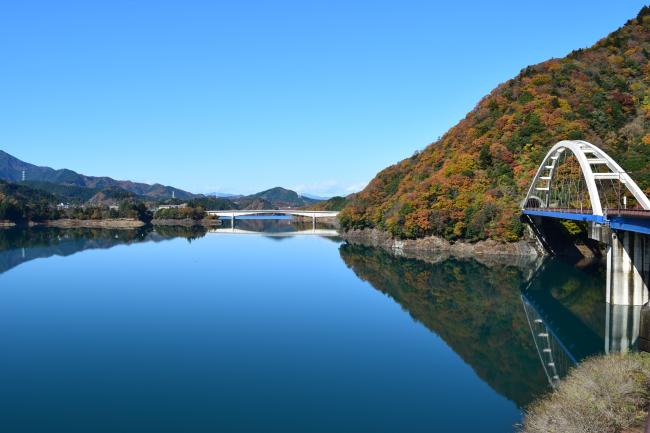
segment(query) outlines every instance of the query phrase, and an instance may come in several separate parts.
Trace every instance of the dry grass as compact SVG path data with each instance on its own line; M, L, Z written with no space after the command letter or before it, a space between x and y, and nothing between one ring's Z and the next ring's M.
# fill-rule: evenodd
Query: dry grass
M624 355L610 355L593 358L582 363L563 380L557 390L531 405L528 409L521 429L521 433L620 433L627 430L635 429L644 424L650 402L650 354L628 354Z

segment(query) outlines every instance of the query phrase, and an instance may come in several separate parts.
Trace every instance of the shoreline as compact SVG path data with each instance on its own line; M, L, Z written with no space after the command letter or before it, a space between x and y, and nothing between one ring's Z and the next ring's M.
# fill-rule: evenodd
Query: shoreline
M12 221L0 220L0 229L6 228L25 227L42 227L65 228L95 228L118 229L137 229L148 225L157 226L201 227L214 227L222 225L221 221L209 219L198 220L187 219L175 220L171 219L159 220L152 220L149 224L136 219L126 218L111 219L83 220L66 218L62 219L41 221L31 221L24 223L17 223Z
M210 227L214 227L221 226L222 224L221 220L215 219L209 219L195 220L187 218L188 219L153 219L151 222L152 225L157 226L174 226L193 227L197 226Z
M500 258L508 258L517 257L525 260L534 260L542 256L548 255L534 239L526 239L510 243L504 243L492 240L479 241L474 243L459 241L453 243L439 237L433 236L416 239L395 239L387 232L375 229L355 229L345 232L341 232L341 237L349 243L382 248L397 255L425 260L429 260L433 257L444 255L465 258L469 257Z
M28 226L39 226L63 228L108 228L131 229L139 228L145 226L146 224L139 220L127 218L121 218L117 219L84 220L68 219L51 220L40 222L30 222Z

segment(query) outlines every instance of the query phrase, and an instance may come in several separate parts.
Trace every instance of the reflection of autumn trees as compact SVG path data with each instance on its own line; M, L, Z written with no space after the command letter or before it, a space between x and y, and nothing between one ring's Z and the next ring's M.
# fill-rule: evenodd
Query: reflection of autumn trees
M554 59L526 68L515 78L501 85L479 102L476 108L439 140L422 151L380 172L363 191L352 198L340 216L344 228L376 227L399 237L409 238L436 235L448 238L514 240L522 236L523 230L519 218L518 205L550 146L563 139L585 139L605 149L646 191L650 191L650 82L650 17L643 13L587 50L576 50L563 59Z
M555 260L547 264L547 271L541 272L528 289L532 297L536 296L535 293L542 293L546 292L571 314L580 320L580 322L594 333L604 340L606 307L605 300L605 269L596 262L578 272L570 265L559 260Z
M490 268L472 260L447 260L433 265L417 260L396 257L379 249L344 244L340 249L341 258L360 278L367 281L380 291L389 295L413 317L438 335L496 391L522 407L530 402L533 397L545 391L548 383L540 366L535 347L526 320L520 297L520 288L524 281L524 271L514 267L502 266Z

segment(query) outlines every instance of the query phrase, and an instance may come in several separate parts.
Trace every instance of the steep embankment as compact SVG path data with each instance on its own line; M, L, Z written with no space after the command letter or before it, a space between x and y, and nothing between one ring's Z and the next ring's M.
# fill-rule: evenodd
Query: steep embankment
M501 85L479 102L476 108L439 140L413 156L383 170L347 204L340 216L343 229L377 228L399 238L416 238L438 236L447 239L514 241L523 237L523 226L519 219L518 205L537 167L552 144L563 139L585 139L601 147L620 163L644 189L650 188L650 8L644 7L637 17L590 48L577 50L562 59L554 59L526 68L516 77Z

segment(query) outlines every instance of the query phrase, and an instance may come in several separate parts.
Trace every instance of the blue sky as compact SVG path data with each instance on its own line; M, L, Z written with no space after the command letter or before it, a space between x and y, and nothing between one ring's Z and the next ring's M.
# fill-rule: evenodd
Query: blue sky
M85 174L168 184L195 192L249 193L279 185L315 194L341 194L357 190L383 168L426 146L465 116L486 93L530 64L565 55L572 49L589 46L636 15L643 1L450 2L388 1L327 1L155 1L67 2L7 1L0 3L0 148L28 162L79 171Z

